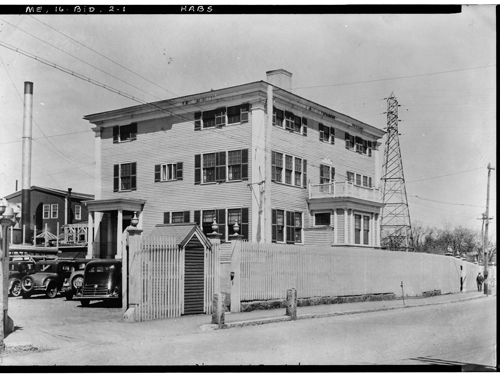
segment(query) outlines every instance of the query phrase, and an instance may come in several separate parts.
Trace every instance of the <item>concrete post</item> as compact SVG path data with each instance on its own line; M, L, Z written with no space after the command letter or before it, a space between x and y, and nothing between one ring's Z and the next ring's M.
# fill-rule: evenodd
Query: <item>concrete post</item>
M215 293L213 296L213 300L212 319L211 324L218 324L220 329L222 327L221 326L225 324L225 320L224 303L225 295L221 293Z
M91 259L93 258L94 244L94 225L93 220L94 216L94 212L90 211L88 213L88 231L87 238L88 236L87 243L87 252L86 259ZM68 240L65 238L66 242ZM66 233L65 236L66 237Z
M230 312L240 312L241 293L240 288L240 277L241 279L240 270L242 241L236 240L232 242L232 249L231 266L230 270L231 274L231 299Z
M137 260L137 255L141 249L142 234L143 230L130 226L127 228L128 236L128 245L125 249L122 261L122 309L124 312L124 322L135 322L135 310L139 305L141 300L140 289L140 284L142 280L139 279L140 270L139 269L139 264Z
M292 320L297 320L297 292L295 288L293 288L288 290L287 289L286 306L286 315L291 317Z

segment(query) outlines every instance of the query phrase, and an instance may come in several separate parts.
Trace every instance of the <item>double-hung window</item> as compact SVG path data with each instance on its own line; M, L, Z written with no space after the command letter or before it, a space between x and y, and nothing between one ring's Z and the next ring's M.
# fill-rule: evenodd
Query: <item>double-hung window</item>
M329 184L334 182L335 176L335 168L327 165L320 165L320 184Z
M355 244L369 245L370 241L370 216L367 215L355 214L355 236L354 241L355 239Z
M113 190L116 192L121 191L125 191L136 190L137 180L137 167L135 162L133 163L128 163L118 164L114 165L114 183Z
M335 142L335 129L332 127L319 123L318 130L319 128L319 139L320 141L329 143L334 144Z
M350 182L354 183L355 178L355 174L353 172L347 171L347 181Z
M285 128L293 132L294 131L295 117L293 113L288 111L285 111Z
M249 212L248 208L238 208L234 209L227 209L227 230L228 236L234 234L234 226L237 220L239 229L238 234L242 235L244 240L248 240L249 230Z
M355 137L346 132L345 135L345 148L350 150L354 150L355 146Z
M355 215L355 244L361 244L361 215Z
M291 185L292 183L293 163L293 157L289 155L286 155L285 158L285 183Z
M215 127L215 115L216 111L215 110L211 110L209 111L204 111L203 114L202 119L203 117L203 128L210 128Z
M285 236L284 238L285 232L284 233L285 222L285 211L283 210L272 210L272 242L284 242Z
M370 217L368 216L363 216L363 243L364 245L368 245L369 243L370 225Z
M194 131L208 128L217 128L222 127L228 124L244 123L249 121L250 105L249 103L244 103L240 105L228 107L221 107L214 109L216 110L201 111L194 113Z
M43 207L43 219L49 219L50 217L50 204L44 204Z
M248 149L243 149L241 150L225 151L213 153L195 155L195 184L232 181L248 180Z
M273 107L273 125L280 127L283 127L284 112L281 110Z
M136 140L137 136L137 123L132 123L128 125L116 126L113 127L113 143L116 143Z
M283 155L282 153L274 152L273 150L272 155L272 178L273 180L278 182L282 182L283 161Z
M58 217L58 204L51 204L51 219L57 219Z
M75 220L81 220L81 207L80 205L76 205L75 208Z
M301 186L302 182L302 159L300 158L295 158L295 185L297 186Z

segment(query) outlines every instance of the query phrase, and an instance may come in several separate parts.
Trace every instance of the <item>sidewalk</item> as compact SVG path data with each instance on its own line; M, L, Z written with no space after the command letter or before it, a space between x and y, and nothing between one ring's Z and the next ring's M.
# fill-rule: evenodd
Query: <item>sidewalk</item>
M205 331L219 329L218 325L211 325L211 315L195 315L177 318L135 323L125 323L121 321L100 323L87 323L67 325L52 325L43 329L38 328L22 327L9 335L4 341L6 350L1 359L3 364L17 364L7 359L12 353L27 352L36 352L61 349L61 356L70 350L92 345L104 345L134 341L152 341L169 337L180 337L192 334L205 334ZM487 297L481 292L474 292L451 294L424 298L420 298L400 299L389 301L378 301L297 307L297 319L319 318L340 315L364 313L422 306L454 303L481 298L496 298L496 289L493 294ZM290 320L285 314L285 308L269 310L259 310L243 313L225 313L225 329L261 324L271 323ZM54 351L51 356L57 355Z

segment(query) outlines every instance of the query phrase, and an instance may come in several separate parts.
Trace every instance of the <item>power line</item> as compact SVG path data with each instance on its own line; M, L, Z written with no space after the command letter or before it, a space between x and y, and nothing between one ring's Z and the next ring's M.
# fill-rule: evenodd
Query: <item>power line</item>
M387 78L374 80L370 80L354 82L336 84L301 87L294 88L294 90L299 89L318 88L325 87L342 86L356 84L376 82L392 80L401 79L420 77L425 76L442 74L470 70L486 68L492 67L496 67L496 65L486 65L488 66L483 66L446 71L445 71L415 75Z
M479 170L484 168L482 166L481 168L477 168L469 170L463 171L458 172L445 175L431 177L417 180L415 180L407 182L405 183L410 183L423 181L440 178L450 176L473 171Z
M439 201L421 197L416 195L409 195L412 197L416 197L416 198L424 200L438 203L442 204L455 205L465 206L472 207L484 208L484 206L471 205L459 203L455 203Z

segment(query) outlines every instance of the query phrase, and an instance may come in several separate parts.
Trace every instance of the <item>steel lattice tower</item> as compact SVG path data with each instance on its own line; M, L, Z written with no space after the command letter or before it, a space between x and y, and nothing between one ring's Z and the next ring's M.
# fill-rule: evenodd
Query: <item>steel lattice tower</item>
M413 251L413 241L410 218L403 170L403 166L398 135L398 103L392 92L391 95L387 100L388 105L387 116L387 137L385 146L383 168L381 181L382 185L383 201L384 205L381 217L381 245L389 250L398 251Z

